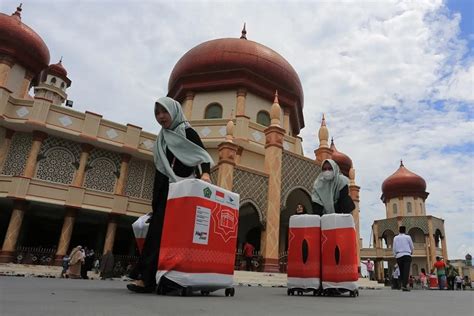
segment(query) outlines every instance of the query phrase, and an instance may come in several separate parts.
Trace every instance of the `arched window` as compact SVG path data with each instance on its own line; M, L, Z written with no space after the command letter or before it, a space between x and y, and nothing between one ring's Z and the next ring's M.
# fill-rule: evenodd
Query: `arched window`
M407 213L412 213L412 206L411 202L407 202Z
M397 214L398 210L397 209L397 204L394 203L393 206L393 214Z
M267 111L263 111L258 112L257 117L257 123L265 126L269 126L271 121L269 113Z
M56 78L54 77L52 77L50 81L51 84L55 84L56 82Z
M204 118L207 119L218 119L222 118L223 114L223 110L221 105L217 103L212 103L208 105L205 111L205 115Z
M65 88L65 84L63 81L61 84L61 88L64 89Z

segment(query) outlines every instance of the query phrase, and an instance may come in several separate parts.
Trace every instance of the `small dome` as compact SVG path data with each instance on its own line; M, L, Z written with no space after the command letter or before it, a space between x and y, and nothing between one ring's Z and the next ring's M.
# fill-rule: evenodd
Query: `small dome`
M331 159L335 161L338 165L341 171L345 176L349 177L349 172L352 166L352 161L350 157L343 153L338 151L336 148L333 140L331 140L331 144L330 149L331 147L332 151Z
M221 89L231 89L243 87L269 100L273 100L274 91L278 89L280 105L290 109L293 130L298 133L304 126L303 111L303 89L298 75L292 66L279 54L273 50L259 43L247 39L243 30L241 38L224 38L207 41L196 46L183 55L173 68L168 84L169 96L178 99L182 99L187 91L215 91Z
M48 71L52 74L56 75L63 78L67 78L67 72L65 68L63 67L61 59L59 62L55 64L51 64L48 68Z
M381 198L384 202L394 197L411 196L416 196L425 199L429 195L426 191L426 183L424 179L416 174L407 169L401 161L399 169L385 180L382 185L382 196Z
M48 66L50 59L49 49L48 48L40 36L29 27L21 21L21 5L11 16L1 13L0 14L0 55L8 55L35 75Z

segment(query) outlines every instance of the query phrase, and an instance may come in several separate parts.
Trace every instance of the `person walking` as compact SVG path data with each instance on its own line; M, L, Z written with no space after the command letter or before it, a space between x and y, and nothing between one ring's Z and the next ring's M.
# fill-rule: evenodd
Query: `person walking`
M81 277L81 268L84 262L84 253L81 246L77 246L71 251L70 256L69 267L67 272L67 276L70 278L75 279L80 279Z
M61 278L65 278L67 275L67 271L69 267L70 257L66 254L65 254L62 259L62 267Z
M456 268L451 264L449 260L447 260L446 265L446 272L447 280L448 290L455 290L455 280L457 275L459 275L459 274Z
M442 259L441 257L437 256L436 261L433 266L432 272L434 272L435 269L438 280L438 285L440 290L445 289L446 287L446 265Z
M248 271L252 271L252 265L253 253L255 249L255 248L251 243L247 241L244 245L243 249L243 253L246 261L246 270Z
M102 257L100 264L100 276L101 280L104 280L108 279L113 278L114 264L114 255L113 255L111 250L108 250Z
M399 282L400 272L399 268L397 264L395 264L394 267L392 274L392 289L394 289L398 290L400 288L399 285L400 285Z
M362 263L366 266L368 274L369 274L369 280L373 281L374 280L374 265L375 267L373 260L372 262L370 258L368 258L366 262L362 261Z
M156 171L153 188L152 207L152 214L149 227L141 254L136 265L130 274L130 278L135 279L133 283L127 284L127 288L131 291L139 293L150 293L156 288L156 272L157 268L168 193L169 184L187 178L199 178L210 183L210 166L213 162L212 158L204 148L203 144L198 134L187 121L183 113L181 104L170 97L161 97L155 102L154 115L161 129L157 137L153 153Z
M412 259L412 255L414 248L412 240L410 236L406 234L406 226L400 226L398 235L394 237L393 246L393 253L397 261L397 263L400 269L400 278L402 291L409 291L411 290L407 287L410 269Z
M421 268L421 272L419 276L422 288L422 289L426 289L428 288L427 277L426 270L423 268Z

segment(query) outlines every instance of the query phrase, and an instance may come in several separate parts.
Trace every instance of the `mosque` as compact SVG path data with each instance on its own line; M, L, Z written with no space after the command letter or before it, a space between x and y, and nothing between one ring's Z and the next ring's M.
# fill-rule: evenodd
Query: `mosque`
M73 83L61 61L50 64L49 49L40 36L21 20L21 5L12 15L0 14L0 262L17 262L29 253L36 259L46 257L44 264L57 263L74 246L79 244L103 253L111 249L116 256L133 256L137 252L130 225L136 218L150 211L154 170L152 150L156 136L132 124L123 125L106 119L99 113L74 111L67 99L67 90ZM167 95L181 102L186 116L199 134L216 163L210 173L213 183L240 194L238 248L245 240L253 243L259 253L259 271L284 271L289 217L293 214L297 203L302 203L310 211L312 186L324 159L333 158L350 181L349 192L357 207L353 212L360 248L362 244L359 234L359 187L356 183L354 167L351 158L336 149L334 142L329 142L329 132L323 115L318 135L319 143L312 158L304 157L300 132L305 125L303 114L304 97L301 82L294 68L278 53L263 45L247 39L245 25L239 38L224 38L207 41L187 51L174 67L169 78ZM424 202L427 196L425 181L402 166L382 184L382 199L386 207L386 219L375 221L372 227L374 247L360 249L360 257L375 259L378 279L383 280L384 262L393 263L390 246L399 225L405 225L415 242L413 273L422 267L429 267L436 255L447 255L443 220L427 215Z

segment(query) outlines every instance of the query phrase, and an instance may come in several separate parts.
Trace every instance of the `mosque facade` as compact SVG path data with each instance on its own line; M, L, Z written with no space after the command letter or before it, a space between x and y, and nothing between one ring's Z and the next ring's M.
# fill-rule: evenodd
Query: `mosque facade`
M50 64L49 49L39 35L22 21L20 7L11 15L0 13L0 246L0 262L14 262L29 249L48 251L56 264L73 247L80 244L104 253L111 249L115 255L131 256L137 253L130 224L138 217L151 211L152 186L155 171L152 152L156 136L135 125L112 122L93 112L78 112L68 106L67 91L72 83L62 61ZM246 241L253 243L259 253L261 271L284 271L289 217L293 214L297 203L302 203L311 214L311 191L324 159L333 158L350 181L349 192L357 207L353 212L360 248L362 244L359 235L359 187L356 183L353 163L349 157L336 149L334 142L329 143L329 132L323 115L318 135L319 143L312 158L304 157L300 132L304 125L303 109L304 95L298 74L282 56L268 47L247 39L245 26L239 38L226 38L207 41L191 49L181 57L172 71L168 83L168 95L181 103L186 116L216 163L210 172L213 183L240 194L238 249ZM417 245L415 255L425 260L446 250L443 221L425 215L424 202L428 193L393 194L389 185L383 196L387 211L387 219L374 222L374 248L362 249L361 257L376 259L378 272L383 274L383 262L389 260L388 250L381 246L386 239L387 247L400 224L419 228L414 231ZM404 205L412 200L412 214ZM436 247L436 240L441 240L442 250ZM393 204L399 208L394 213ZM415 260L420 267L424 264Z

